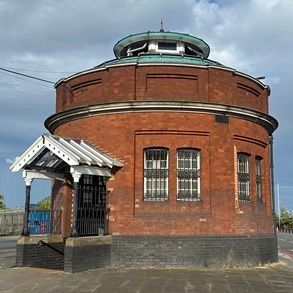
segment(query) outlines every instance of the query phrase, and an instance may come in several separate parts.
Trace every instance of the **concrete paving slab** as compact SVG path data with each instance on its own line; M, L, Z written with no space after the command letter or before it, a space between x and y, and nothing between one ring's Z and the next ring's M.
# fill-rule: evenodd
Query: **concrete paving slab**
M218 270L198 269L101 269L72 274L65 273L60 271L32 268L11 268L0 270L0 292L55 292L79 292L128 293L153 293L157 292L162 293L168 293L219 292L227 293L254 292L263 292L267 293L274 292L293 292L293 271L287 266L282 265L276 266L261 268Z

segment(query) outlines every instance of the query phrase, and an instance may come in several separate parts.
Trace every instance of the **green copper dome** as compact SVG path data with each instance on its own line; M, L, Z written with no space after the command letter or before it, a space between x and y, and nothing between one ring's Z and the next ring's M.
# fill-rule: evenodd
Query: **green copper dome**
M147 54L143 54L138 56L126 57L107 61L94 68L103 68L109 66L121 65L126 64L152 64L152 63L156 64L160 63L184 65L184 64L189 65L207 66L211 66L226 67L221 64L215 61L198 57L194 57L173 55L148 54Z
M175 32L170 32L160 31L158 32L147 32L131 35L124 38L116 43L113 49L114 53L117 58L121 58L125 57L134 56L141 54L150 53L171 54L186 55L195 56L199 56L205 59L209 56L210 49L207 43L200 39L195 37L188 34L179 33Z

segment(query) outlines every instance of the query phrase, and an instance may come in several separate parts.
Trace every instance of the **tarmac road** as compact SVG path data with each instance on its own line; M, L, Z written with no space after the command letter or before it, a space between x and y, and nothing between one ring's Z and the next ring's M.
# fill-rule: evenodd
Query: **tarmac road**
M16 245L16 240L20 237L18 236L1 236L0 239L0 269L7 268L8 268L15 265Z
M290 266L292 266L292 271L293 269L293 234L283 233L278 233L278 243L279 255L279 259L280 261L284 261L286 263Z

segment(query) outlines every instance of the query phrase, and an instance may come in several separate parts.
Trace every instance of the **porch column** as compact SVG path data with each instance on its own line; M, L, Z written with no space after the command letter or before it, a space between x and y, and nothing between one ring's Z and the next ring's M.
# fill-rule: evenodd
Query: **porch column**
M28 236L30 235L29 222L30 202L30 200L31 184L33 179L32 178L24 177L26 187L25 196L25 210L23 222L23 227L21 235L24 236Z
M78 237L77 220L78 201L78 194L79 182L81 175L81 173L75 172L75 171L71 173L73 178L74 182L72 193L73 200L72 217L72 229L71 236L74 237Z

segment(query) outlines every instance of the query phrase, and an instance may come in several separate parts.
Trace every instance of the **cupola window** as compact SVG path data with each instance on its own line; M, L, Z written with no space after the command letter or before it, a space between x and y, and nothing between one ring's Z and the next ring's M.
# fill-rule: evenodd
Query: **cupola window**
M176 51L177 49L177 43L171 42L158 42L158 50L169 50L173 51L171 50Z

